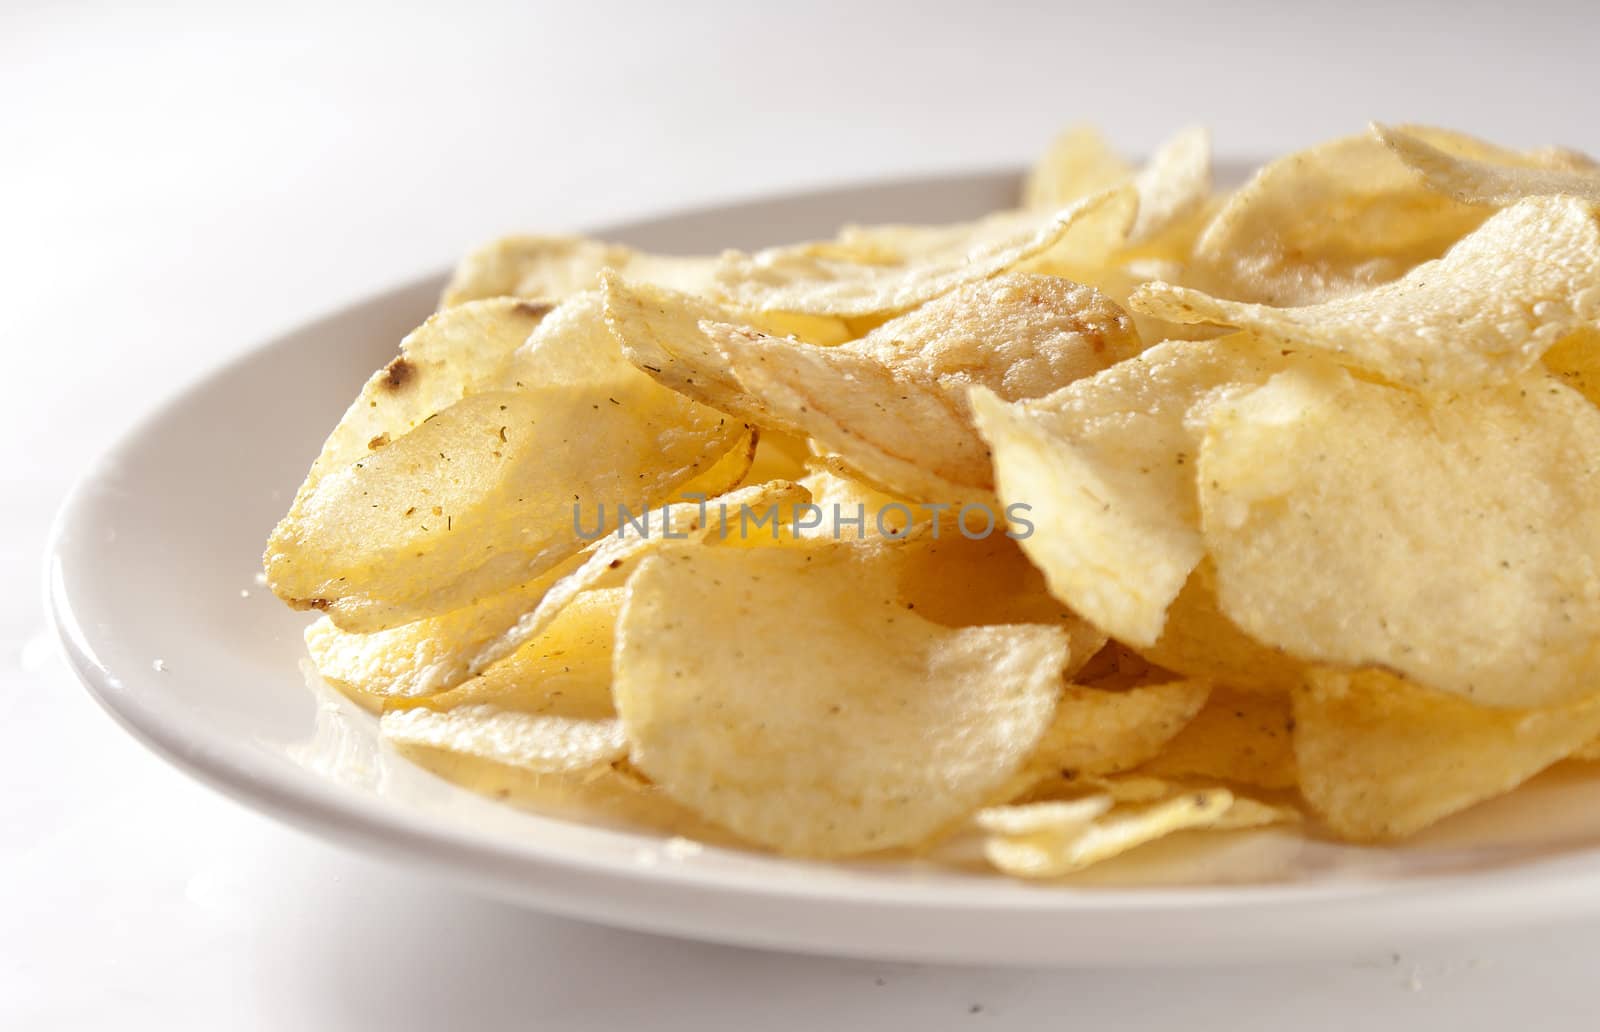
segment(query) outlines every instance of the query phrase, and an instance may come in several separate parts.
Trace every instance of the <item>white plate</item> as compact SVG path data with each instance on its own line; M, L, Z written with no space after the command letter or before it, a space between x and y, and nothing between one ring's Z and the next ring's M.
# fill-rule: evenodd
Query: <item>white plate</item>
M263 544L327 431L365 378L430 310L443 280L436 277L363 301L261 347L187 390L127 437L82 481L59 518L48 567L51 605L73 666L101 703L134 734L182 769L242 801L310 831L521 903L607 923L759 946L889 958L1052 965L1181 963L1292 957L1593 914L1600 899L1600 783L1550 775L1516 796L1457 818L1403 849L1362 849L1312 842L1282 831L1224 838L1196 853L1157 846L1101 869L1079 885L1039 886L909 864L819 865L724 849L687 850L656 836L535 815L486 801L434 778L378 748L374 720L308 682L302 673L304 615L288 612L254 581ZM1014 197L1015 173L989 173L838 189L613 227L605 235L663 251L696 252L828 234L843 220L949 220L1004 206Z

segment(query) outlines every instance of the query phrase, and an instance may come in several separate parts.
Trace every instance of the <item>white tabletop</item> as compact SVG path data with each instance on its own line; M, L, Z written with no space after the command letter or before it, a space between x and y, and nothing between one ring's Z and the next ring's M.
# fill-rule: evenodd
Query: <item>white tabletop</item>
M270 334L370 290L442 265L471 243L505 230L574 228L666 208L853 177L1021 161L1064 121L1094 118L1132 152L1188 121L1209 121L1224 153L1265 154L1383 119L1445 122L1519 144L1600 145L1590 112L1599 8L1580 2L1392 5L1351 0L1296 19L1264 0L1219 26L1197 4L1158 0L1048 15L996 0L973 4L704 5L679 1L530 11L451 4L437 16L279 2L225 15L210 5L9 4L0 9L0 306L0 484L0 841L0 1028L321 1029L533 1026L564 1028L1151 1028L1460 1029L1590 1027L1597 927L1482 939L1393 954L1385 943L1330 964L1162 973L964 970L780 956L623 933L511 909L306 839L192 784L147 753L93 706L56 657L39 602L40 556L50 514L78 470L121 429L185 380Z

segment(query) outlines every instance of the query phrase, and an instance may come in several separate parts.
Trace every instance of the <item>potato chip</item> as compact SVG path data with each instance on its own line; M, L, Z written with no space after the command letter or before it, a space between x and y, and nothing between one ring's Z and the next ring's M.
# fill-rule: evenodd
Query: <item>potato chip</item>
M406 753L454 754L464 764L476 761L542 774L575 774L606 766L626 755L627 745L610 701L612 638L622 589L588 595L582 603L568 606L542 637L481 676L442 697L385 713L379 722L382 736Z
M1218 686L1211 693L1204 707L1141 768L1141 772L1167 777L1215 780L1268 789L1288 789L1297 784L1292 739L1294 721L1289 696L1241 692Z
M1600 329L1585 328L1560 341L1543 356L1544 367L1558 377L1568 386L1582 394L1592 403L1600 405Z
M1023 187L1023 202L1026 207L1037 210L1055 210L1126 181L1133 172L1132 167L1115 154L1102 134L1092 126L1074 126L1059 135L1029 172Z
M1196 247L1197 270L1216 296L1275 305L1303 305L1322 301L1397 278L1415 264L1441 256L1457 239L1476 228L1490 210L1463 204L1426 190L1415 177L1382 143L1367 134L1335 140L1282 158L1264 167L1228 201L1202 235ZM1438 142L1452 137L1434 130L1426 130Z
M526 582L581 549L590 531L618 525L620 505L635 513L661 502L738 446L746 433L740 423L664 388L623 361L603 320L598 295L584 295L546 319L513 360L513 369L540 379L518 381L512 389L471 394L353 466L326 476L296 503L269 540L266 567L274 592L296 607L322 609L345 630L373 631L433 616Z
M1054 213L1031 219L1019 230L997 238L992 232L961 235L944 246L920 252L914 262L860 262L818 253L806 246L770 249L750 255L732 251L723 256L713 295L734 308L759 312L785 312L865 318L907 311L966 284L989 278L1051 248L1074 230L1101 233L1107 225L1117 227L1118 237L1124 236L1136 213L1137 199L1130 186L1092 195Z
M996 868L1012 876L1035 879L1059 878L1182 830L1217 826L1231 808L1234 796L1227 789L1215 788L1186 793L1149 805L1118 807L1085 823L1081 813L1052 802L1025 805L1046 808L1045 812L1019 815L984 811L977 819L991 829L1012 826L1031 826L1034 830L1016 835L997 833L985 843L985 855ZM1059 816L1058 822L1051 826L1050 818Z
M1308 802L1339 835L1356 840L1386 840L1409 835L1453 813L1506 792L1578 749L1600 731L1600 696L1537 709L1496 709L1479 706L1455 696L1430 690L1378 669L1349 672L1318 670L1295 696L1295 747L1302 791Z
M1149 283L1134 292L1129 303L1140 312L1176 322L1210 322L1249 331L1263 340L1289 347L1311 347L1329 353L1341 362L1417 389L1458 390L1502 382L1532 367L1555 342L1600 318L1600 224L1587 204L1568 198L1530 198L1493 216L1438 260L1419 265L1400 279L1350 296L1300 308L1280 308L1216 299L1196 290L1163 283Z
M992 473L987 448L972 427L965 394L970 384L985 384L1011 399L1037 396L1139 351L1139 342L1125 313L1091 290L1048 276L1009 274L958 289L841 347L819 348L722 322L713 305L688 296L638 289L613 278L606 283L608 314L626 355L662 383L739 418L813 438L862 477L910 499L950 502L988 498Z
M900 603L885 551L898 546L867 543L741 550L687 547L650 556L633 576L619 629L614 692L636 765L680 802L752 841L789 854L843 856L921 842L985 802L1015 775L1049 721L1068 654L1066 635L1059 628L1030 626L946 628L927 621ZM733 627L738 639L727 648L707 647Z
M1210 132L1204 126L1193 126L1183 130L1157 150L1147 165L1132 180L1139 199L1138 215L1126 238L1129 245L1147 244L1198 211L1210 197L1212 188Z
M496 240L467 255L456 268L440 304L446 308L477 299L509 296L557 301L595 287L601 270L626 271L632 278L678 289L697 290L709 285L716 259L710 257L670 257L645 254L623 245L570 236L511 236Z
M1032 781L1057 778L1071 783L1084 776L1097 776L1129 770L1155 757L1203 709L1211 687L1205 681L1177 680L1112 690L1070 683L1062 691L1050 724L1029 759L1025 775Z
M1200 455L1200 493L1206 543L1216 563L1218 596L1224 613L1259 640L1325 664L1384 666L1424 684L1495 706L1542 705L1591 693L1600 670L1600 475L1600 411L1555 379L1538 372L1504 388L1436 399L1356 379L1341 371L1305 367L1280 374L1264 386L1213 407Z
M1169 342L1039 400L1009 405L980 388L971 395L979 429L991 446L1000 497L1010 505L1026 505L1033 532L1021 541L1024 550L1043 572L1056 596L1112 636L1133 645L1151 645L1160 635L1168 608L1203 555L1193 469L1199 435L1191 420L1217 393L1264 381L1290 360L1243 339L1213 342Z
M1239 690L1270 693L1287 693L1301 682L1306 665L1278 649L1268 647L1247 634L1221 611L1216 595L1214 564L1209 559L1201 561L1167 611L1166 621L1156 642L1139 650L1144 657L1158 666L1190 677L1211 679Z
M551 310L552 305L511 299L480 301L432 316L401 342L399 355L371 377L327 439L300 492L306 493L328 474L346 468L415 428L429 417L471 393L495 385L512 356Z
M1600 204L1600 168L1580 156L1575 160L1562 152L1549 153L1545 161L1535 165L1513 165L1448 153L1416 134L1405 129L1374 125L1373 132L1410 168L1420 175L1429 188L1463 203L1486 205L1510 205L1529 197L1559 195L1580 198L1592 204Z
M525 607L519 618L495 638L482 640L475 649L458 651L453 658L464 671L477 673L511 655L542 633L576 597L601 585L630 577L640 558L684 540L716 543L744 531L743 512L763 513L810 499L809 492L799 485L781 480L738 490L714 499L668 504L644 515L638 522L619 527L588 550L582 564L556 581L534 606Z

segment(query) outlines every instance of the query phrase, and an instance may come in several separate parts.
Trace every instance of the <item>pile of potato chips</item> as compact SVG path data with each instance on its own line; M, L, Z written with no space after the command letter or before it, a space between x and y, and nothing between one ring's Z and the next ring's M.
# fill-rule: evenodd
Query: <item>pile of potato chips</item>
M321 610L306 639L322 677L380 716L381 734L406 756L463 785L532 806L574 801L594 816L803 857L977 855L1011 876L1054 879L1178 831L1200 837L1294 821L1307 836L1392 841L1518 785L1552 764L1600 752L1600 165L1567 150L1512 151L1443 129L1377 127L1273 161L1235 192L1214 190L1208 134L1183 131L1140 169L1124 164L1092 130L1066 132L1027 177L1021 207L957 225L847 225L835 238L747 253L675 258L565 236L507 238L466 258L433 315L371 379L331 435L265 553L270 585L291 607Z

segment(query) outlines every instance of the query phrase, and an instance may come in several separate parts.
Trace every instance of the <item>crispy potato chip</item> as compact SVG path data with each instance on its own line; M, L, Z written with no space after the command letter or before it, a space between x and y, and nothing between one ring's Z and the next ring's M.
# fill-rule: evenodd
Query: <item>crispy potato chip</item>
M988 829L1030 825L1034 830L1018 835L998 833L985 842L985 855L996 868L1015 877L1045 879L1062 877L1181 830L1216 826L1230 810L1234 797L1227 789L1215 788L1187 793L1149 805L1118 807L1085 823L1081 813L1049 801L1024 806L1048 808L1044 813L999 815L991 810L980 813L977 821ZM1051 827L1049 818L1058 816L1058 823Z
M508 236L491 242L471 253L459 263L444 293L440 307L449 307L477 299L508 296L556 301L595 287L601 270L626 271L631 278L684 290L700 290L709 285L716 260L712 257L651 256L625 246L574 236Z
M1329 353L1341 362L1417 389L1458 390L1502 382L1532 367L1555 342L1600 318L1600 226L1588 204L1568 198L1532 198L1496 214L1438 260L1419 265L1402 278L1358 294L1300 308L1279 308L1216 299L1194 289L1152 282L1135 291L1129 303L1143 313L1176 322L1210 322L1247 330L1261 339L1288 347L1311 347Z
M1124 236L1136 213L1137 198L1130 186L1094 194L1054 213L1029 220L1019 230L996 238L992 231L961 235L944 246L919 252L914 262L859 262L819 253L806 246L770 249L751 255L735 252L724 254L713 294L735 308L761 312L771 311L853 317L886 315L909 310L966 284L989 278L1047 250L1081 225L1090 233L1101 233L1107 225L1118 227L1118 236Z
M269 581L277 595L298 608L321 608L345 630L376 631L449 611L532 579L582 548L590 526L616 527L621 505L634 512L664 501L744 440L743 425L661 386L623 361L602 316L598 295L583 295L545 320L512 362L519 375L538 374L512 388L469 395L351 467L326 476L298 500L269 540L266 564Z
M622 589L589 594L581 603L568 606L543 635L481 676L442 697L385 713L379 723L383 737L407 754L454 754L464 766L477 761L543 774L576 774L608 765L626 755L627 745L610 701L613 632ZM443 766L444 757L436 757L430 768Z
M1543 365L1570 387L1582 394L1594 404L1600 405L1600 329L1586 328L1573 334L1555 345L1543 357Z
M525 608L518 619L492 640L483 640L475 651L458 653L455 658L468 672L479 672L506 658L543 633L574 599L603 584L622 581L632 574L639 558L685 540L716 543L742 531L742 512L747 509L762 513L809 500L809 492L798 484L776 481L734 491L717 499L672 503L645 514L638 523L620 526L590 548L583 563L552 585L535 606Z
M1010 274L964 286L841 347L821 348L723 323L713 305L686 295L636 288L612 277L606 281L608 314L626 355L662 383L739 418L814 438L860 476L911 499L949 502L988 498L992 472L987 449L972 427L966 397L968 386L981 383L1012 399L1038 396L1138 352L1139 343L1126 314L1093 291L1054 277Z
M1160 749L1160 753L1141 767L1141 772L1168 777L1208 779L1269 789L1290 789L1297 783L1292 740L1294 721L1289 696L1238 692L1220 686L1212 691L1203 709Z
M1509 205L1528 197L1561 195L1580 198L1592 204L1600 204L1600 170L1588 159L1565 152L1546 152L1546 160L1538 165L1511 165L1446 152L1413 132L1375 124L1372 132L1410 168L1419 174L1429 188L1463 203L1486 205Z
M1210 131L1202 126L1194 126L1182 130L1160 148L1133 180L1139 199L1138 215L1126 238L1129 245L1147 244L1198 211L1211 196L1212 184Z
M1214 294L1233 299L1279 305L1302 305L1323 301L1396 278L1417 263L1439 257L1459 238L1475 228L1491 212L1432 193L1379 141L1367 134L1331 141L1271 162L1235 193L1204 232L1196 247L1197 269ZM1436 142L1452 138L1435 130L1426 130Z
M1126 181L1133 172L1132 167L1115 154L1101 132L1090 126L1074 126L1058 136L1030 171L1023 185L1023 202L1026 208L1038 210L1055 210Z
M342 470L407 433L434 414L474 392L495 385L516 351L552 309L549 304L509 299L481 301L432 316L401 342L399 355L371 377L324 444L300 492L309 492L325 475Z
M1453 813L1509 791L1548 766L1568 756L1600 732L1600 696L1541 709L1492 709L1422 687L1380 670L1344 671L1318 670L1295 696L1295 747L1303 796L1341 837L1365 841L1407 836Z
M1170 607L1158 641L1139 650L1144 657L1158 666L1190 677L1211 679L1244 692L1286 693L1301 683L1306 665L1278 649L1268 647L1247 634L1221 611L1216 595L1214 564L1208 559L1199 563Z
M1129 770L1153 758L1203 709L1211 687L1205 681L1179 680L1111 690L1069 683L1061 694L1051 722L1028 761L1025 775L1031 782L1056 778L1071 783L1084 776L1095 776Z
M1435 399L1359 380L1337 369L1306 367L1280 374L1266 385L1213 407L1201 451L1199 483L1206 543L1216 563L1218 596L1224 612L1252 636L1310 660L1343 665L1383 665L1415 680L1493 706L1545 705L1592 692L1600 674L1600 493L1600 411L1554 378L1538 372L1504 388Z
M1262 383L1288 361L1275 350L1261 350L1240 337L1213 342L1169 342L1039 400L1010 405L980 388L971 395L979 429L991 446L1000 497L1011 506L1026 505L1033 532L1021 541L1023 549L1044 573L1057 597L1112 636L1133 645L1150 645L1160 636L1167 609L1204 553L1192 471L1199 436L1192 419L1215 397L1244 385Z
M985 802L1015 775L1050 719L1069 649L1060 628L1025 626L948 629L927 621L899 602L886 544L851 543L742 550L686 547L648 557L632 579L619 630L614 692L636 765L683 804L756 843L790 854L842 856L921 842ZM738 644L714 650L704 644L736 627Z

